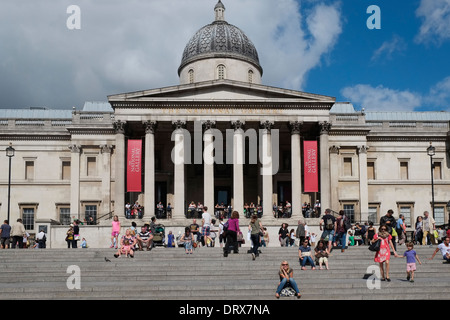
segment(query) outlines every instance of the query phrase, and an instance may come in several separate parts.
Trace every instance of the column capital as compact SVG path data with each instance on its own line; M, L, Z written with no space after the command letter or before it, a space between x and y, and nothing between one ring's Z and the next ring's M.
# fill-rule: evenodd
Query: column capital
M329 134L329 132L331 129L331 123L330 123L326 121L322 122L319 122L320 129L320 133L321 135L324 134Z
M116 133L123 134L125 133L125 127L126 123L121 121L122 120L118 120L113 123L114 129Z
M106 144L98 146L100 147L101 151L102 154L107 153L111 153L113 148L111 145L107 145Z
M364 146L360 146L356 147L358 148L358 153L361 154L366 154L369 148L370 147L366 146L362 145Z
M268 133L270 133L274 126L274 122L266 120L267 121L261 121L260 124L260 128L266 130L267 130Z
M331 146L329 149L331 154L338 154L339 152L340 147L335 145Z
M81 153L81 147L80 145L72 144L73 145L69 145L68 147L71 151L73 153Z
M212 120L205 120L207 121L202 121L202 128L206 131L212 129L216 127L216 121Z
M186 121L182 120L174 120L176 121L172 121L172 126L175 130L184 129L186 128Z
M143 125L145 129L145 133L148 134L155 134L157 126L157 122L155 121L150 120L145 122L144 121Z
M234 130L237 130L241 129L243 130L245 125L245 121L235 120L237 121L231 121L231 125Z
M300 134L303 126L303 122L301 121L292 121L288 123L288 126L291 132L291 134Z

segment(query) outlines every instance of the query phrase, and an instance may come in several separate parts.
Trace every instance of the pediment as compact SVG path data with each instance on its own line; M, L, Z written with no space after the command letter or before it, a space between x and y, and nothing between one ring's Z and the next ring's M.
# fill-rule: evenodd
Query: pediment
M165 102L178 103L182 104L188 102L222 102L227 103L231 102L244 103L274 103L279 104L288 103L311 103L330 104L330 108L335 101L335 97L326 96L262 85L228 80L215 80L190 84L153 89L113 95L108 96L109 101L114 108L119 105L123 107L128 103L137 104L141 103L145 104L150 103Z

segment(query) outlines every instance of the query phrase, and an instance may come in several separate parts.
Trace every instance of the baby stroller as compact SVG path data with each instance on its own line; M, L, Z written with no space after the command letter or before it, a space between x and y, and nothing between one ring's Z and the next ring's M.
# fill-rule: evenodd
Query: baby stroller
M156 246L162 246L166 247L165 240L165 229L164 225L160 224L156 224L158 225L155 225L155 231L153 235L153 244Z

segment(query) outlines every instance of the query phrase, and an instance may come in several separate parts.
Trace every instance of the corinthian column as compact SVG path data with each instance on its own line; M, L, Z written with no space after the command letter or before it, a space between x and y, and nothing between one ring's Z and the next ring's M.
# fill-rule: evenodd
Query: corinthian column
M322 212L331 205L330 194L330 187L329 150L329 145L328 147L329 139L329 132L331 128L331 123L325 122L319 123L321 129L320 132L320 193L321 195L320 200L321 204Z
M272 217L273 186L272 158L272 150L271 131L273 127L274 123L272 122L266 121L261 123L262 135L261 139L262 144L261 149L261 161L262 165L261 170L263 190L263 217L268 218Z
M145 163L144 186L145 190L144 199L144 209L148 217L149 216L153 216L155 212L155 205L156 207L155 198L155 146L154 135L156 130L157 124L155 121L148 121L143 124L145 128Z
M213 134L212 130L215 126L215 121L208 121L203 122L204 134L203 133L204 149L203 157L204 165L204 197L203 204L208 207L209 212L214 212L214 147Z
M185 208L185 172L184 167L185 163L184 132L186 126L186 122L178 120L172 123L175 130L173 134L174 147L172 156L172 160L174 164L174 199L173 218L178 219L184 218Z
M243 174L244 154L244 131L243 129L244 123L238 120L239 121L233 121L231 124L234 130L233 137L233 204L233 208L241 214L243 213L244 205L244 178Z
M115 161L115 181L114 210L114 214L121 218L125 218L125 152L125 123L119 120L120 121L114 122L114 126L116 134Z
M301 162L301 151L300 147L301 141L301 137L300 135L303 124L304 123L296 121L294 122L290 122L289 125L291 132L291 170L292 192L292 199L290 199L292 204L292 218L295 220L302 218L302 205L301 200L302 190L301 183L302 179Z

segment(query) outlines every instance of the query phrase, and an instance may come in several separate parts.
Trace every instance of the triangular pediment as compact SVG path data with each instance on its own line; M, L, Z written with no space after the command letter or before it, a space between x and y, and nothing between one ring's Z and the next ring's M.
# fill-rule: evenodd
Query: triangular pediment
M298 91L236 81L228 80L217 80L188 84L126 93L107 96L109 101L114 108L117 102L122 105L127 102L132 103L139 103L165 101L177 102L181 103L186 102L228 102L232 101L239 102L286 103L299 103L303 102L308 103L334 104L336 98L327 96L314 94Z

